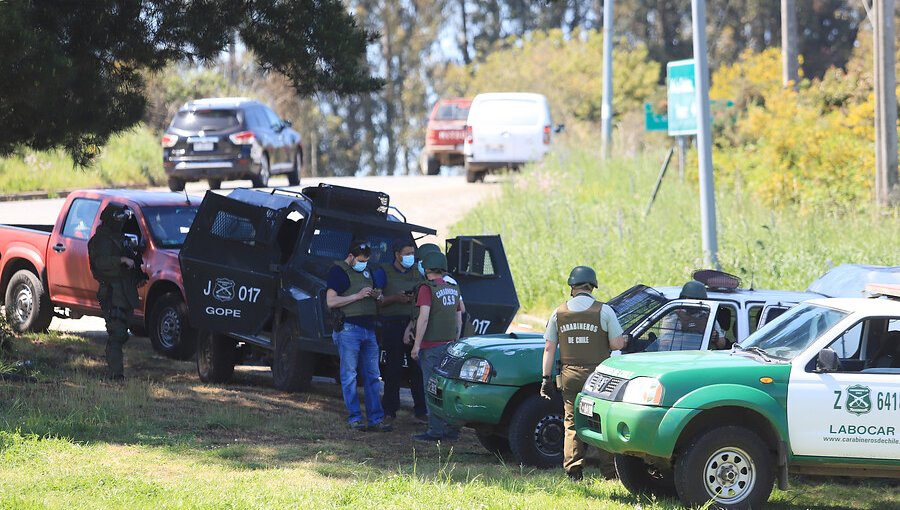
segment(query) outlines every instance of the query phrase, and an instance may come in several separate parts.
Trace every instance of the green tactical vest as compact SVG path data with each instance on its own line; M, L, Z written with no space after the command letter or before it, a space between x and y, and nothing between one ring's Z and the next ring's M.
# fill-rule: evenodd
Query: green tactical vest
M385 296L390 296L400 294L406 291L414 292L418 285L423 283L423 278L414 266L404 273L399 273L393 264L386 264L382 266L386 276L387 284L383 291ZM390 316L399 316L408 317L412 316L415 306L414 302L408 303L395 303L380 307L380 315L387 317Z
M334 262L345 272L348 277L350 282L350 286L340 297L345 297L356 293L365 287L373 287L373 282L372 275L368 268L361 272L354 271L344 260ZM365 298L340 308L345 317L372 316L376 316L376 303L374 298Z
M428 281L422 284L427 286L431 292L432 303L430 308L429 321L423 337L423 342L443 342L452 341L457 338L457 311L459 304L459 291L457 287L446 283L439 284L432 281Z
M600 328L600 319L603 303L597 301L584 311L576 312L569 310L566 303L562 304L557 310L557 328L561 363L573 365L596 365L609 358L610 353L608 333Z

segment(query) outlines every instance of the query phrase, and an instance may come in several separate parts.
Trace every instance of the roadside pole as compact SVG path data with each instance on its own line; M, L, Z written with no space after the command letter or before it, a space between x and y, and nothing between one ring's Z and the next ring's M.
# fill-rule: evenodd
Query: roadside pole
M693 49L695 65L695 77L697 100L697 141L701 219L702 244L704 263L707 267L720 269L717 254L716 214L711 146L711 121L709 99L709 86L705 12L705 0L692 0L693 36Z
M678 162L679 176L681 181L684 182L685 180L685 171L686 149L687 144L686 141L686 136L677 136L678 152Z
M611 152L612 111L613 81L613 21L613 0L604 0L603 17L603 71L602 76L603 84L602 95L601 118L602 122L601 129L602 144L601 149L603 159L608 159Z

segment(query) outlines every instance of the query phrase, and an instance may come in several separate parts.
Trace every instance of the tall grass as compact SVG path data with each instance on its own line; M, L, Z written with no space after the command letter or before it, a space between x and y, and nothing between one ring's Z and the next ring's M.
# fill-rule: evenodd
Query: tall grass
M130 185L157 185L165 182L161 150L157 136L146 127L140 126L112 137L90 168L75 168L71 158L61 150L37 152L26 149L0 160L0 194L30 191L57 191L76 188Z
M586 149L562 149L540 164L529 167L523 173L505 181L500 196L478 206L452 229L459 233L501 233L524 312L544 313L566 296L565 280L573 265L591 265L598 271L601 297L612 296L639 282L651 285L680 285L690 278L691 271L702 267L699 201L695 168L687 168L685 181L680 180L675 165L671 166L649 216L644 213L662 161L662 153L602 162L598 151ZM807 215L790 208L772 210L739 189L716 192L719 258L723 269L743 278L745 287L802 290L833 265L844 263L898 265L897 247L900 224L899 212Z

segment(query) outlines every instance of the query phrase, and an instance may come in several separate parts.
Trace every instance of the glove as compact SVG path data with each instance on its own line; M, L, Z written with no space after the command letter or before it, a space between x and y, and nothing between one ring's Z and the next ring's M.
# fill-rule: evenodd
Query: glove
M540 390L540 395L547 400L551 400L555 389L554 385L551 379L543 379Z

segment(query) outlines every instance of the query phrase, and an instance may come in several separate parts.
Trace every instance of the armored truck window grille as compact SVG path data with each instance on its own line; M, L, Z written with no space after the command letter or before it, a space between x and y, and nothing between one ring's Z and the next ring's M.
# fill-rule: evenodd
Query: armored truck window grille
M255 227L250 219L236 215L226 211L218 211L211 227L210 234L223 239L242 242L251 246L255 243L256 231Z
M484 277L496 277L496 272L494 266L493 257L489 248L476 240L470 239L463 239L460 245L460 255L459 274Z
M667 300L662 294L655 290L644 285L637 285L610 300L607 304L615 311L621 325L626 331L665 304Z

